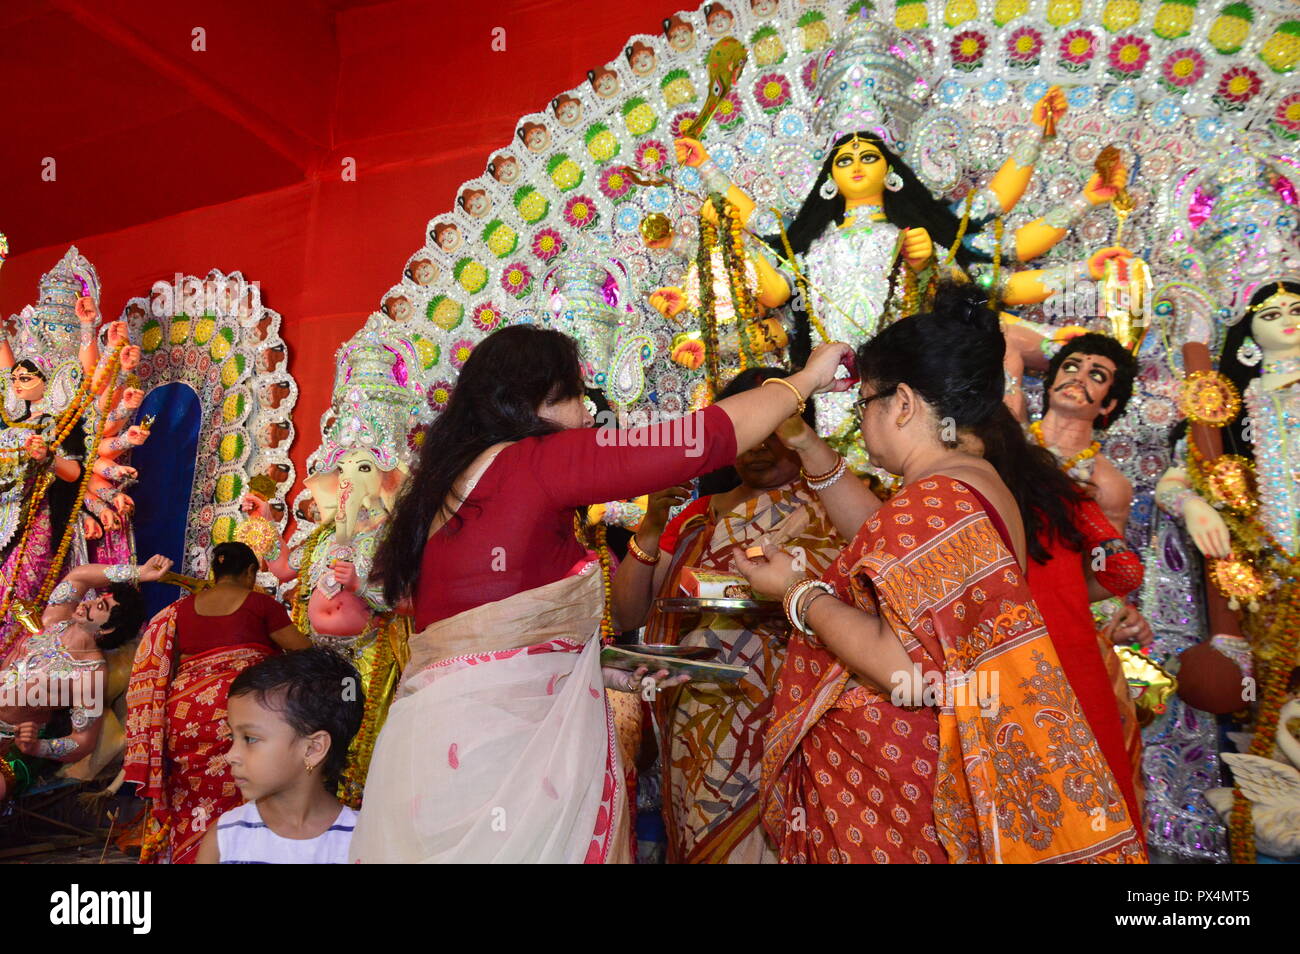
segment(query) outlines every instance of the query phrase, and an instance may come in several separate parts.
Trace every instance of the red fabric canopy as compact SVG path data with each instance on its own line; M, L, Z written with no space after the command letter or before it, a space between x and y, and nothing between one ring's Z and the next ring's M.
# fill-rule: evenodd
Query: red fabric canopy
M611 0L598 6L553 0L514 0L477 4L428 0L7 0L0 8L0 74L6 94L0 101L0 230L8 234L11 256L0 272L0 315L8 316L35 300L39 277L74 243L96 266L103 282L102 311L115 318L126 300L179 273L204 275L213 267L261 282L265 303L283 314L291 368L301 387L293 455L301 479L305 457L319 443L319 417L328 404L335 350L375 308L421 240L427 219L452 208L457 185L482 171L490 151L510 142L516 119L583 80L586 70L616 57L631 33L654 33L680 2ZM357 181L342 182L343 161L355 159ZM496 27L504 28L505 51L492 50ZM55 181L42 180L48 159L54 159Z

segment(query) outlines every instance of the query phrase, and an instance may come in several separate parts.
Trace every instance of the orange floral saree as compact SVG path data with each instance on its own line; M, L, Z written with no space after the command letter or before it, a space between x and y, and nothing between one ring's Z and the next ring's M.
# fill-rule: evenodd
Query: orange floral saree
M762 788L764 825L779 845L783 861L1000 863L1145 862L1145 853L1121 796L1056 655L1018 564L981 498L960 481L938 475L909 484L880 508L825 576L843 601L885 616L933 691L933 705L912 709L892 704L888 694L855 682L834 656L814 641L794 637L782 669L765 742Z

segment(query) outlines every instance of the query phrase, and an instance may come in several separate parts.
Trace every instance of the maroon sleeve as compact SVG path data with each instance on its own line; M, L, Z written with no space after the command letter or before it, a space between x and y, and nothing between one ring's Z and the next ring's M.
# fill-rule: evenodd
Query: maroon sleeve
M278 631L292 624L292 621L284 607L278 600L268 594L257 593L253 595L260 597L258 601L258 608L265 627L265 632L269 635Z
M726 412L715 405L701 411L655 425L625 430L606 428L578 428L520 442L509 466L517 472L529 475L556 509L571 508L614 500L627 499L683 482L732 463L736 454L735 430Z

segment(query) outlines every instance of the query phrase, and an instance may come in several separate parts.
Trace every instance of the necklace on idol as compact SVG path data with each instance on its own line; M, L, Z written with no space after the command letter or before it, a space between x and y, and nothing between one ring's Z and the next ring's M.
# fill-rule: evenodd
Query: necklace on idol
M1286 374L1300 372L1300 354L1272 360L1263 361L1262 374Z
M1090 445L1077 453L1067 458L1063 459L1049 446L1044 436L1041 420L1031 423L1029 429L1038 446L1048 450L1057 456L1060 468L1068 474L1075 466L1096 456L1100 449L1100 442L1094 440Z

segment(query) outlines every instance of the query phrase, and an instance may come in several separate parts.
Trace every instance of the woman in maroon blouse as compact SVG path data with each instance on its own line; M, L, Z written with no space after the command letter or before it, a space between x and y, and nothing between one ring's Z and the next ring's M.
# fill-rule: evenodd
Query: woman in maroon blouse
M424 436L421 459L388 523L388 535L376 553L373 575L384 581L386 600L412 600L418 634L411 639L411 656L372 759L361 816L352 843L352 859L365 862L464 861L626 861L624 794L604 688L635 690L640 678L600 667L598 630L605 599L597 562L575 536L575 510L590 504L631 497L715 470L768 436L812 394L849 386L833 376L849 348L826 344L813 353L806 368L771 387L756 388L675 421L624 432L591 428L576 345L560 332L520 324L497 332L480 342L465 365L450 403Z
M310 641L293 624L279 601L254 589L260 560L245 543L230 542L217 545L212 556L213 586L168 606L151 621L136 652L128 693L127 750L124 767L126 781L137 784L140 796L152 801L149 822L140 860L192 864L208 824L244 801L223 758L230 741L225 721L228 686L242 670L277 652L310 647Z

